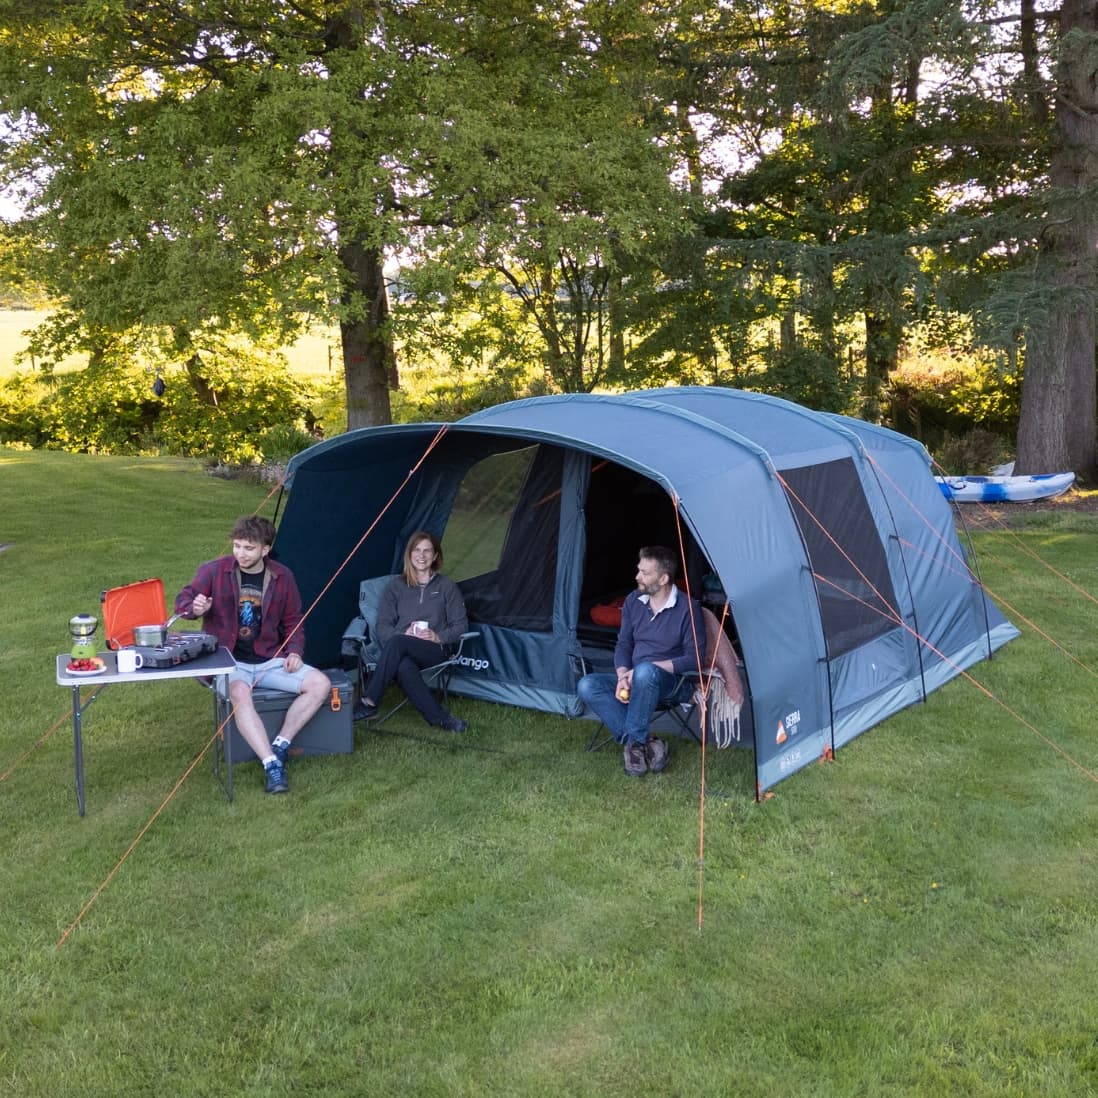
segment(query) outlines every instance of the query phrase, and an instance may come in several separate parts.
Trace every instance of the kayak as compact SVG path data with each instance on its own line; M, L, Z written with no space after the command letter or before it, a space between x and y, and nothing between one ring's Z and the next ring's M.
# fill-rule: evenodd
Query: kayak
M1071 472L1025 476L957 476L935 477L945 498L961 502L1023 502L1054 497L1068 490L1074 482L1075 474Z

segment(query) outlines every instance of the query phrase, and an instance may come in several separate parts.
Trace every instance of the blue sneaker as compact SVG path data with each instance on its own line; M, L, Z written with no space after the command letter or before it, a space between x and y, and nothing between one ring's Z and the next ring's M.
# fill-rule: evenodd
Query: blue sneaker
M290 745L289 743L282 744L274 741L271 746L272 751L281 766L285 768L288 764Z
M268 764L265 769L266 777L266 792L270 794L276 794L288 792L289 788L284 764L277 760Z

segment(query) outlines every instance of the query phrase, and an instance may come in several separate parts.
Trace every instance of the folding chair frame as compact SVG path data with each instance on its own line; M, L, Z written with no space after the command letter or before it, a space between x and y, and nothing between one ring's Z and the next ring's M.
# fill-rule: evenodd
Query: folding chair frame
M674 693L671 699L658 703L654 711L654 716L668 714L689 738L700 744L702 740L690 723L697 705L692 690L687 701L679 700L688 684L696 687L701 678L695 670L680 674ZM606 730L605 724L600 722L587 745L586 750L592 752L599 750L614 739L609 735L602 735Z
M444 660L421 670L421 674L429 689L441 691L441 697L443 708L448 704L450 679L454 669L459 665L466 640L480 636L478 630L461 633L456 650ZM359 679L360 697L364 694L371 674L376 668L376 662L359 658ZM371 720L371 724L378 726L386 722L409 702L409 698L405 695L402 699L381 715Z

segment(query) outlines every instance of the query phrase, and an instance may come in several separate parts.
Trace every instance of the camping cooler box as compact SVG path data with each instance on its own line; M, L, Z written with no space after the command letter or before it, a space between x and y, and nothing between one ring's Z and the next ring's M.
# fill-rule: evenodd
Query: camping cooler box
M332 690L328 698L292 741L289 754L291 759L306 756L348 754L353 751L353 687L345 672L336 668L324 672L332 682ZM253 692L253 699L269 739L273 740L279 730L285 713L296 695L257 686ZM252 760L257 757L237 730L235 718L231 718L225 727L224 734L233 764Z

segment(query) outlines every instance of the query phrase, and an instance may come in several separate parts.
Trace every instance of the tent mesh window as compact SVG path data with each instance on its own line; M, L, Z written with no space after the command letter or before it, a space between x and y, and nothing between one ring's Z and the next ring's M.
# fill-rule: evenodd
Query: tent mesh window
M829 659L836 658L897 627L897 603L883 547L852 459L845 459L782 471L791 508L798 523L813 572Z
M555 447L534 446L491 455L469 468L463 479L446 527L446 571L460 584L470 621L535 631L551 631L557 555L563 461L563 451Z

